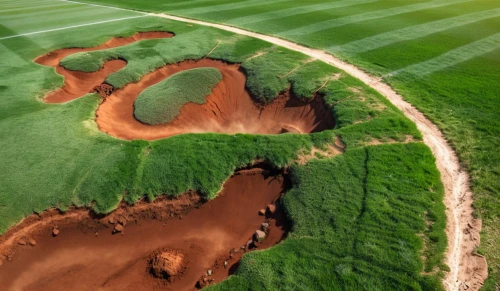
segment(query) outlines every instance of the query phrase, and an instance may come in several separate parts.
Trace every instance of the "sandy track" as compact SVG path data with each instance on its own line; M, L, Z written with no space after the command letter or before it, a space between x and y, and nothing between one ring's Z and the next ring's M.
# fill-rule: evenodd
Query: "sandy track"
M487 276L487 267L485 258L475 253L476 248L479 244L479 234L481 227L481 221L473 218L472 195L469 185L469 177L465 170L461 167L458 157L436 125L434 124L393 89L379 79L350 64L344 62L323 51L313 49L285 40L229 26L163 14L154 14L149 15L221 29L227 31L260 39L310 56L343 70L379 92L404 113L406 117L415 122L423 137L424 142L432 151L436 159L436 164L440 172L442 181L445 187L445 197L444 201L446 206L447 222L446 232L448 237L448 249L446 255L446 260L451 270L444 279L445 287L449 290L460 290L465 289L478 290Z

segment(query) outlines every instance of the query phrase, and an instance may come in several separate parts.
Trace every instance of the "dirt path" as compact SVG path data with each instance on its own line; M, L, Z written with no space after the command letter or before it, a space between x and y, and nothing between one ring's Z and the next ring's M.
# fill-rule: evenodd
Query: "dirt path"
M469 177L465 170L461 168L460 163L454 151L438 128L418 110L405 100L389 86L376 77L372 76L352 65L344 62L323 51L308 48L292 42L270 36L248 31L234 27L163 14L151 14L150 15L184 22L213 27L227 31L260 39L310 56L343 70L376 90L402 111L409 119L416 123L423 136L424 143L431 149L436 159L436 163L441 175L441 179L445 187L445 197L444 201L446 206L447 222L448 249L446 255L446 260L451 270L447 275L444 281L446 287L450 290L479 289L487 275L487 269L485 257L475 254L475 250L479 243L479 234L481 227L481 221L473 218L472 195L469 185Z

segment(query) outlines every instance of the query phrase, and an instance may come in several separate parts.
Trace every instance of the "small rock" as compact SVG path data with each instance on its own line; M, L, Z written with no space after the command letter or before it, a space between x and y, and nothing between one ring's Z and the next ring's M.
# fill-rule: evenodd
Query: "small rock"
M247 242L244 248L242 249L249 249L251 246L253 242L254 241L251 240L247 241Z
M124 216L120 216L117 220L117 222L124 226L126 225L127 221L127 220Z
M8 256L7 259L8 262L11 262L12 260L12 256Z
M123 233L124 229L123 225L119 224L116 224L114 228L114 231L117 232Z
M269 223L268 223L265 222L261 224L261 229L262 231L267 232L269 228Z
M34 246L38 243L33 239L29 239L28 243L32 246Z
M256 230L254 233L254 240L258 242L260 242L265 239L266 235L265 232L264 232L260 230Z
M113 217L110 217L108 221L109 221L110 224L114 224L115 222Z
M259 215L263 215L261 216L265 215L266 211L265 209L261 209L260 211L259 209Z
M208 270L207 273L208 276L211 276L212 274L212 270Z
M21 240L18 241L18 244L21 245L26 245L26 241L25 241L21 239Z
M57 235L61 232L56 228L55 227L52 231L52 235L55 236L59 236Z
M226 268L228 264L228 261L224 261L224 268Z
M274 204L270 204L267 206L267 210L270 214L274 214L276 210L276 206Z

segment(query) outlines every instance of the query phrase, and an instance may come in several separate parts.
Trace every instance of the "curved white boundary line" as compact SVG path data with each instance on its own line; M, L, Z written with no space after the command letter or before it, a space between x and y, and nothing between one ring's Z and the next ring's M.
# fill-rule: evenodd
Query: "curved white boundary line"
M474 230L470 226L469 232L475 232L475 242L479 243L480 222L475 222L472 213L472 194L469 187L469 176L461 167L458 157L436 125L426 118L424 114L419 111L388 85L382 82L380 78L372 76L358 68L339 59L323 51L309 48L283 39L249 31L235 27L164 14L149 13L149 15L200 25L212 27L238 34L252 37L308 55L340 69L371 87L384 96L394 105L403 112L405 116L415 123L423 136L423 141L431 150L436 159L436 164L445 188L444 202L446 206L448 246L446 258L450 271L444 280L445 286L449 290L459 290L460 286L471 280L468 276L464 277L461 268L467 268L462 262L465 255L469 256L475 252L475 247L467 246L465 242L470 240L464 237L463 229L468 228L467 224L476 226ZM476 259L485 259L480 256Z

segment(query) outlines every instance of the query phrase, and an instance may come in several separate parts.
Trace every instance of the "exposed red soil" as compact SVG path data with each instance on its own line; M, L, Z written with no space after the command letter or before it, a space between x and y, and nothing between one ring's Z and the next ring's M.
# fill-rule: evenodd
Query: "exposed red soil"
M265 220L270 224L267 237L258 248L270 247L285 237L288 228L284 213L277 202L287 188L287 180L280 174L257 168L238 172L227 181L218 197L204 204L199 196L192 193L183 195L178 199L163 199L150 203L143 202L133 206L122 206L107 217L95 217L82 209L74 211L75 215L50 213L43 218L30 218L1 238L0 252L6 256L6 243L14 238L16 246L7 246L14 254L0 266L0 286L5 290L76 290L104 290L149 290L159 288L167 290L193 290L198 280L211 269L214 281L219 281L235 270L240 257L245 251L241 249ZM155 277L151 271L151 259L164 252L171 252L167 256L177 265L172 269L175 274L171 280ZM279 206L274 215L262 216L257 212L270 204L275 204ZM217 265L221 259L230 256L232 249L240 249L225 269ZM27 244L21 245L16 242L20 239L26 241L37 240L34 246ZM28 225L43 221L29 231L24 231ZM121 225L124 231L112 234L117 225ZM55 238L51 233L55 225L60 232Z
M113 38L102 45L90 48L79 48L61 49L36 58L35 63L55 67L58 74L64 76L64 87L49 93L44 98L45 103L61 103L73 100L91 92L97 92L105 99L96 112L96 122L101 130L115 137L128 140L137 139L154 140L185 133L200 133L204 132L265 134L296 133L307 133L320 131L334 127L334 119L329 109L320 97L305 101L292 96L289 91L283 93L269 104L263 105L253 99L245 88L246 77L238 64L230 64L206 58L198 61L185 61L178 64L167 65L144 76L139 82L127 85L117 90L110 85L103 83L108 75L125 67L126 62L122 60L107 61L99 71L88 73L67 70L59 65L60 60L71 54L121 46L140 40L156 38L172 37L173 34L166 32L145 32L126 38ZM133 113L135 100L142 91L151 86L180 71L200 67L215 67L221 71L223 78L208 97L205 104L188 103L181 107L180 114L171 122L159 125L147 125L136 120Z
M114 60L105 63L102 69L96 72L88 73L67 70L59 65L60 61L67 56L75 53L92 51L113 48L129 44L137 41L149 39L174 37L171 32L139 32L130 37L121 37L113 38L101 45L89 48L76 48L62 49L51 52L35 59L36 63L43 65L55 67L58 74L64 76L64 86L58 90L48 93L44 98L45 103L59 103L71 101L93 91L94 87L99 86L105 80L108 75L125 67L126 62L122 60Z
M137 139L154 140L184 133L193 133L210 132L227 133L278 134L286 132L297 133L307 133L320 131L334 127L334 120L330 110L319 97L304 101L292 96L287 92L279 96L271 103L264 105L257 102L253 99L245 88L246 77L237 64L229 64L219 61L208 59L204 59L197 61L185 61L178 64L168 65L146 75L137 83L132 83L114 91L98 108L96 122L101 130L115 137L128 140ZM207 98L205 104L188 103L181 108L180 113L172 122L158 125L150 125L144 124L135 119L133 115L133 104L138 95L145 89L178 72L198 67L213 67L219 69L223 76L222 80Z

